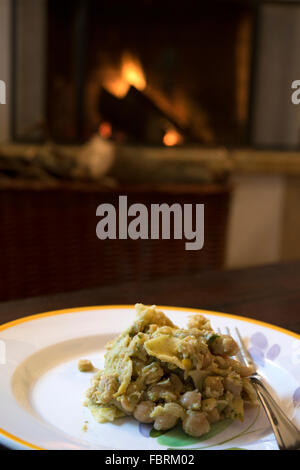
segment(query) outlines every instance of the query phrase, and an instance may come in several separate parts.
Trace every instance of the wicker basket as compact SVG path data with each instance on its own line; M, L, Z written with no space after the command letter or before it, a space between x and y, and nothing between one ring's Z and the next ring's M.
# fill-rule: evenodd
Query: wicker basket
M105 285L133 280L142 281L161 277L191 273L204 269L219 268L223 267L230 196L230 188L216 186L170 186L153 188L142 186L121 187L113 190L105 188L68 184L52 187L24 184L17 187L8 187L0 189L0 245L1 249L0 284L0 301L14 299ZM205 203L205 240L204 249L197 251L186 251L184 247L185 240L99 240L96 236L96 208L100 203L109 202L118 206L118 195L128 195L128 204L139 202L149 207L151 203Z

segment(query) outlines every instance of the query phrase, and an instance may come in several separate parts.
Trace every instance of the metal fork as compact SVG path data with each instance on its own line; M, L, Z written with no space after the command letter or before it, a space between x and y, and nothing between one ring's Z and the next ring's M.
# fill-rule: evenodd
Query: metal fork
M289 419L278 405L264 384L261 376L257 373L255 365L246 347L238 328L235 328L236 334L238 339L238 343L240 348L240 352L237 356L241 363L246 366L253 368L253 372L250 377L251 381L255 388L259 399L265 411L271 425L280 450L300 450L300 432ZM226 333L230 335L230 330L226 327Z

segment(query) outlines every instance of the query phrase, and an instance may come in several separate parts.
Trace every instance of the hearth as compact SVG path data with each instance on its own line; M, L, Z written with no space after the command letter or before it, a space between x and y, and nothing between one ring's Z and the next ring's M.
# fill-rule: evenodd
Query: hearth
M69 2L50 0L48 6L48 131L53 138L59 140L86 140L97 131L118 141L154 145L169 145L196 144L200 145L241 144L247 140L248 100L250 85L250 65L254 16L254 8L234 2L213 2L199 6L198 2L189 2L185 5L157 1L129 2L114 1L105 3L93 0Z

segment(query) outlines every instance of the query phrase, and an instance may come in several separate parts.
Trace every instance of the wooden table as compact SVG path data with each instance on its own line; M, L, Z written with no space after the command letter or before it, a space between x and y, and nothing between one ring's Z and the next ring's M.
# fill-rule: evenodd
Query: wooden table
M238 270L199 273L188 277L159 280L137 284L129 283L54 295L7 302L0 304L0 324L22 317L51 310L74 307L111 304L132 304L139 302L150 304L195 307L246 316L271 323L300 333L300 261Z
M148 304L179 306L200 308L236 314L246 316L278 325L300 333L300 261L238 270L206 272L183 277L177 277L140 283L127 283L47 296L19 300L0 303L0 324L22 317L51 310L74 307L113 304L133 304L137 302Z

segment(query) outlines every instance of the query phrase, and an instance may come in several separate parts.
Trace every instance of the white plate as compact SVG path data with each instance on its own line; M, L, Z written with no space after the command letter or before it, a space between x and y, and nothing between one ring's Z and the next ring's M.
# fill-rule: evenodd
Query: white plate
M107 341L128 327L135 317L134 307L128 306L107 306L101 307L71 309L46 313L25 318L0 326L0 442L14 449L149 449L190 448L225 449L232 448L255 449L278 449L263 411L252 409L246 410L244 422L224 423L215 425L210 434L195 440L177 429L158 436L151 432L151 425L140 425L132 418L123 418L114 423L99 424L94 421L86 407L82 406L85 391L89 386L92 373L79 373L77 366L78 358L88 358L100 369L103 364L104 349ZM271 325L237 316L205 311L200 311L210 318L214 328L229 326L232 330L237 326L247 341L261 373L266 379L281 406L296 425L300 428L300 336L296 334ZM166 307L161 307L177 325L184 326L188 315L200 310ZM83 424L87 422L87 430L83 432Z

